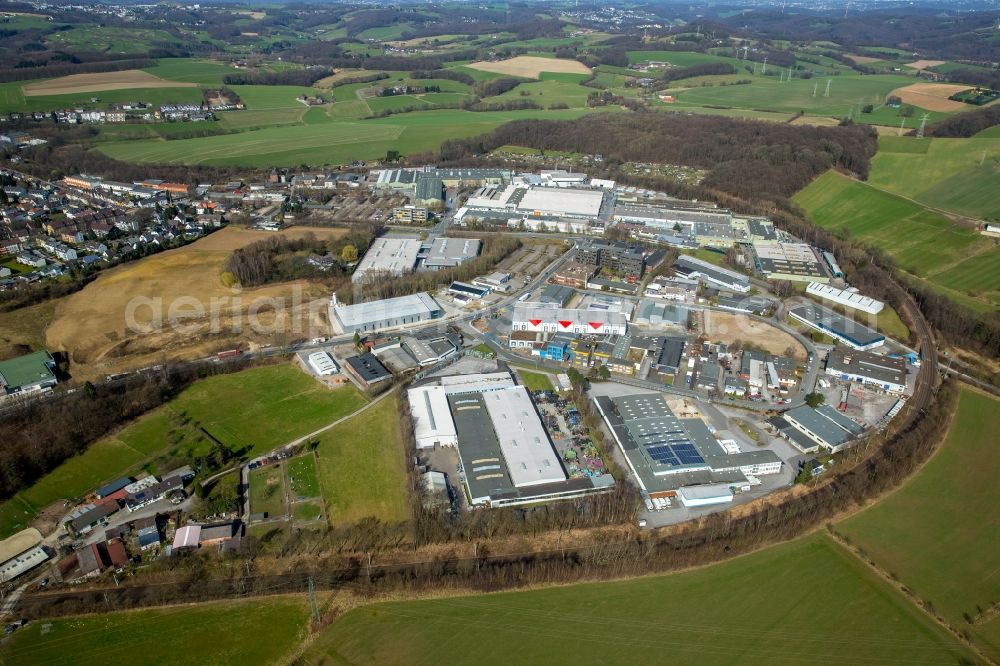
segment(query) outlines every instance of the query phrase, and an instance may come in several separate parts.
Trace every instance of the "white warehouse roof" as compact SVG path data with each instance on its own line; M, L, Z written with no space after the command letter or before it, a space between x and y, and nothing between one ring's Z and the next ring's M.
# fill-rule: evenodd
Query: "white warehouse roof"
M567 478L525 387L517 386L482 395L495 431L514 486L518 488L562 481Z
M386 272L394 276L400 276L414 269L421 247L421 241L417 239L397 238L379 238L374 241L356 268L352 278L352 282L361 282L365 280L369 273Z
M532 213L537 212L544 215L569 215L591 217L595 217L599 215L604 196L604 192L600 190L590 190L563 188L532 187L525 192L517 207L519 212Z
M833 302L871 314L876 314L884 308L884 303L851 290L846 289L842 290L822 283L810 282L807 287L807 293Z
M339 367L330 354L324 351L311 353L308 357L308 361L310 365L318 375L323 376L338 373Z
M442 386L425 386L408 390L408 397L417 448L431 448L435 445L457 445L457 433L447 400L448 390Z
M431 319L434 312L440 312L440 307L427 292L421 292L416 294L349 305L338 304L333 307L336 315L346 330L352 330L367 323L381 321L388 318L399 319L410 317L426 316Z

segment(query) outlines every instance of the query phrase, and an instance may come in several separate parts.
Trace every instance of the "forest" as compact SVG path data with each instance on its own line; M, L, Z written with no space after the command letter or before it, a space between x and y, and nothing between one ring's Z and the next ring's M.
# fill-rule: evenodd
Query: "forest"
M571 121L525 120L509 123L484 136L449 141L442 145L440 156L444 161L457 161L507 145L527 146L548 150L560 150L603 156L604 162L651 162L692 166L708 170L704 186L752 200L785 199L831 167L840 167L865 179L876 148L876 135L868 126L808 127L707 116L685 116L663 113L635 113L631 114L595 114Z

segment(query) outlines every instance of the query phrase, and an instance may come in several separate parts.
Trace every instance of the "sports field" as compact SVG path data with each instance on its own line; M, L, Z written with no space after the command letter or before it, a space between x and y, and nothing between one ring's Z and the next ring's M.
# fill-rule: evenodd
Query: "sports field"
M154 610L129 611L104 615L33 621L15 633L0 650L0 661L10 666L46 664L50 666L103 666L124 654L141 654L145 663L167 665L204 664L214 666L236 666L280 663L305 636L308 617L305 599L266 598L245 601L211 603Z
M149 413L116 433L93 444L85 452L70 459L29 487L0 505L0 536L6 536L24 528L40 510L58 500L79 497L101 484L147 464L162 460L165 467L171 458L187 458L208 453L213 444L197 430L195 423L235 450L249 446L252 454L263 453L358 410L366 400L351 384L331 391L290 363L252 369L239 373L214 376L195 383L168 404Z
M405 456L399 430L395 399L390 396L366 411L319 436L319 444L316 450L320 485L328 516L332 525L354 522L367 517L374 517L386 523L405 521L410 517L406 487Z
M388 150L399 150L403 155L435 150L447 139L473 136L487 132L508 121L525 118L573 119L591 111L586 109L574 109L558 111L536 110L476 113L454 109L444 109L390 116L386 118L363 121L331 117L327 123L268 128L234 134L170 141L149 140L102 143L98 149L112 157L132 162L264 166L297 166L304 163L319 165L348 163L352 161L383 158Z
M981 219L1000 219L1000 148L1000 138L971 138L963 139L898 137L884 136L879 139L879 150L873 159L869 179L871 184L891 192L912 198L926 205Z
M305 663L450 664L468 663L472 655L476 664L627 664L650 663L691 664L815 664L958 663L970 658L959 644L827 536L815 535L725 563L686 573L620 582L576 585L522 592L413 602L386 603L350 611L320 634L305 654Z
M258 468L250 472L249 477L250 512L251 516L258 515L268 519L280 518L286 516L288 511L286 500L286 487L283 464L279 463Z
M301 499L320 497L320 489L315 456L311 453L307 453L289 460L287 468L293 498Z
M927 599L954 624L967 629L988 645L994 658L1000 657L1000 615L983 625L967 625L963 615L973 616L1000 600L1000 528L1000 485L996 484L995 471L1000 465L1000 454L996 434L1000 429L1000 400L965 388L960 395L959 409L943 446L919 473L889 497L839 525L837 529L846 534L883 568L896 575L922 599Z
M884 250L893 257L901 268L968 304L981 309L993 308L1000 300L1000 248L974 230L956 225L942 215L911 201L831 171L821 176L792 199L805 209L815 223L825 228L834 229Z

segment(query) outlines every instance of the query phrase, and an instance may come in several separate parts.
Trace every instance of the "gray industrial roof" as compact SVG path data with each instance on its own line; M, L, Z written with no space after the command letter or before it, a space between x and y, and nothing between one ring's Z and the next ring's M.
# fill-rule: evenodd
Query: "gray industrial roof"
M861 347L885 340L885 336L851 319L845 317L833 311L814 304L807 304L790 309L789 313L821 329L835 334Z
M346 331L374 322L378 322L387 319L402 319L408 317L426 316L432 318L441 311L440 307L432 297L424 291L416 294L350 305L334 305L334 312Z
M837 347L829 353L826 363L826 370L862 376L878 382L886 382L902 385L906 385L906 364L904 360L899 358L889 358L885 356L863 351L847 350Z
M346 357L345 362L353 369L355 373L365 381L371 383L383 380L391 377L391 374L373 354L366 353L359 356Z
M473 498L492 496L513 490L514 486L510 476L481 393L453 395L448 397L449 406L454 420L459 443L458 447L464 471L466 482Z
M852 433L840 426L836 421L832 420L822 413L807 406L802 406L785 412L785 419L793 420L812 433L816 435L830 446L835 447L845 443L852 438Z

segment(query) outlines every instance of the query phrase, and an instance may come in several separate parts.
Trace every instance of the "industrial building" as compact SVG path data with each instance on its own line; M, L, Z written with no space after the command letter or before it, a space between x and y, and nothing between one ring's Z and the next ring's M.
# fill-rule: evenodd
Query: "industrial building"
M307 361L312 370L319 376L326 376L339 373L339 366L330 354L324 351L318 351L308 355Z
M768 279L777 280L802 281L825 283L829 282L830 278L824 263L817 255L815 250L809 244L793 242L783 242L775 240L754 240L752 244L757 270Z
M646 256L638 246L631 246L621 243L598 240L590 240L578 244L576 261L584 265L604 268L624 274L632 280L642 278L646 265Z
M643 393L621 397L598 397L595 402L640 488L651 498L677 497L686 506L702 506L732 501L734 493L749 490L756 476L779 473L784 461L769 449L742 451L734 440L719 440L701 418L678 418L669 407L662 393Z
M810 282L807 287L806 292L810 295L870 314L876 314L882 311L885 303L860 294L856 289L840 289L817 282Z
M474 192L465 202L465 209L473 214L477 212L502 212L510 216L532 217L569 218L591 220L599 217L606 195L605 191L598 189L581 189L565 187L548 187L541 185L510 184L505 186L499 185L488 185Z
M337 325L342 333L352 333L356 331L362 333L377 331L440 318L444 312L433 298L424 291L416 294L350 305L343 305L338 302L335 294L331 300L330 309L330 320Z
M429 247L421 247L417 257L418 270L437 270L453 268L479 255L482 244L479 239L455 238L438 237L433 240Z
M651 326L660 326L667 325L687 328L690 318L690 309L681 305L646 299L639 301L633 320L635 324Z
M417 270L438 270L452 268L478 256L482 246L480 239L452 238L437 237L428 245L417 239L384 237L375 240L358 264L352 276L352 282L359 284L391 277L399 277Z
M731 213L727 210L718 209L680 208L639 204L621 204L614 207L613 217L615 221L642 225L648 228L654 229L676 231L678 226L692 228L695 223L702 222L730 225L732 220Z
M747 293L750 289L749 277L689 255L681 254L675 262L674 266L677 272L689 278L697 278L712 286L725 288L742 293Z
M609 475L569 479L526 388L515 384L509 372L439 378L436 383L409 389L408 396L418 449L439 446L456 446L462 463L462 480L472 506L499 506L523 504L578 496L607 489L614 483Z
M345 362L347 370L358 379L358 380L365 388L369 388L382 382L391 380L392 376L391 372L384 366L374 354L369 353L359 355L346 358Z
M890 393L903 393L906 389L906 361L901 358L892 358L870 352L847 350L837 347L828 354L826 362L826 374L848 381L870 385Z
M804 305L790 309L789 314L793 319L803 323L812 328L832 337L848 346L858 350L869 350L885 343L885 336L854 321L825 308L814 305Z
M627 332L631 309L624 306L615 306L613 302L593 301L589 304L584 303L573 309L558 307L536 302L519 302L514 306L511 331L552 332L566 332L580 334L623 335Z
M863 427L849 418L828 405L822 405L816 409L806 406L795 408L784 413L783 418L815 444L828 449L833 453L841 451L856 437L864 431Z
M403 194L412 197L416 197L419 183L431 179L439 180L438 191L441 187L476 186L509 182L512 175L509 170L488 168L467 168L439 169L432 166L418 168L385 169L371 174L374 179L371 183L373 189Z
M410 273L415 269L422 245L421 240L408 238L379 238L374 241L358 264L352 276L352 282L359 283L385 278L386 276L397 277Z
M0 396L17 394L45 390L49 389L57 384L58 380L55 374L55 361L47 351L41 351L20 356L0 362Z

